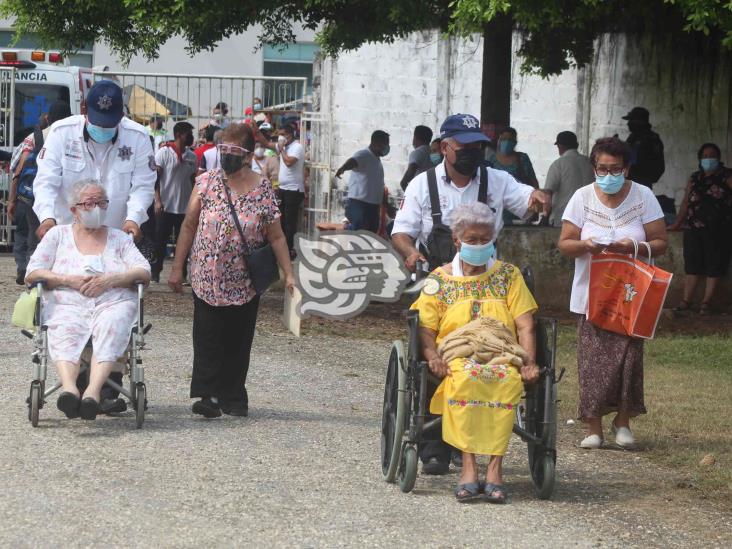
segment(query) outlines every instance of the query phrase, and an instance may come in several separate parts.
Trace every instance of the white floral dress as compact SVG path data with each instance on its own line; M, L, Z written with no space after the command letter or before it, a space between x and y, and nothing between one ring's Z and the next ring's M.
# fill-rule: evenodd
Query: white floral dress
M82 352L90 337L92 338L94 353L98 361L113 361L122 356L128 346L131 329L136 319L136 291L124 288L111 288L95 298L84 297L79 291L69 288L58 288L44 294L44 321L47 326L50 357L55 361L79 362ZM53 227L39 243L27 266L27 274L39 269L46 269L58 274L85 276L94 272L113 273L125 272L137 266L150 272L150 265L136 248L131 237L118 229L109 228L105 250L101 255L89 256L81 254L76 245L71 224Z

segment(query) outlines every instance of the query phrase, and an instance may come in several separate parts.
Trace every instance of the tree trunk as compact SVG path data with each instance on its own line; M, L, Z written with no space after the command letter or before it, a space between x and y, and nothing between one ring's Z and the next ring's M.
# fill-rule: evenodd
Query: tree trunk
M483 34L484 43L481 100L481 122L492 123L499 125L510 125L511 66L512 58L512 20L510 16L499 16L485 26Z

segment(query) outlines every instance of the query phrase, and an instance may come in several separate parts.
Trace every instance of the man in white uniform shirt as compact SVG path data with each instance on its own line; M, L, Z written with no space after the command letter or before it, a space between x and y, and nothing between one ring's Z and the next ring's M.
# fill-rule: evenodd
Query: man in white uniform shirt
M124 230L138 240L141 236L140 227L147 218L147 210L152 202L156 177L154 158L150 139L146 128L131 120L123 117L123 104L122 89L114 82L101 80L95 83L89 90L86 101L88 114L69 117L54 124L37 158L38 170L34 183L35 200L33 209L41 222L37 232L40 239L53 225L72 223L72 216L67 198L73 184L80 179L90 178L100 181L109 196L110 203L105 216L104 225Z
M502 215L504 207L521 218L525 217L529 209L541 206L547 214L552 200L547 194L517 181L508 173L483 166L481 144L488 142L487 138L480 130L479 122L473 115L455 114L445 120L440 129L440 146L444 161L434 168L439 204L442 216L442 223L449 227L451 210L459 204L478 201L481 171L485 170L487 178L487 204L493 209L496 219L494 239L498 237L503 224ZM433 225L433 220L428 181L429 170L413 178L407 187L402 207L397 213L392 233L393 246L404 256L407 268L414 271L417 260L427 260L418 247L426 247ZM447 262L453 258L443 258ZM430 265L433 269L439 265Z
M299 225L300 207L304 199L305 181L304 165L305 159L305 149L296 139L293 125L287 125L280 129L276 149L280 157L279 174L278 174L281 203L280 208L282 217L281 221L290 253L293 254L293 241Z
M155 158L156 167L159 174L159 183L155 192L156 236L156 261L152 268L152 280L158 281L162 270L167 244L171 237L171 232L175 231L176 239L179 234L193 187L197 166L197 157L189 148L193 143L193 126L187 122L178 122L174 127L174 141L161 147L156 153Z

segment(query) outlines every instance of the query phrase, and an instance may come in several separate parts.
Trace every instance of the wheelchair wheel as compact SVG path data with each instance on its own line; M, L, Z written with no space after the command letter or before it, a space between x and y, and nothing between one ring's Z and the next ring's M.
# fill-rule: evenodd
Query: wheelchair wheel
M136 385L135 397L136 396L135 404L136 418L136 428L141 429L144 421L145 415L146 392L146 388L143 382Z
M400 489L403 493L407 493L411 491L415 484L417 475L418 459L417 448L413 445L407 445L404 449L402 453L401 465L399 469L399 485Z
M40 382L36 381L31 382L29 405L29 419L33 427L37 427L39 419L39 410L41 406L42 396L42 390Z
M555 484L555 458L553 453L545 453L540 459L533 459L532 478L538 498L542 500L546 500L550 499L553 493Z
M404 369L406 360L404 346L401 341L394 341L390 354L385 385L382 416L381 441L381 457L383 478L387 482L393 483L396 479L401 457L402 440L406 426L406 411L405 398L406 376Z

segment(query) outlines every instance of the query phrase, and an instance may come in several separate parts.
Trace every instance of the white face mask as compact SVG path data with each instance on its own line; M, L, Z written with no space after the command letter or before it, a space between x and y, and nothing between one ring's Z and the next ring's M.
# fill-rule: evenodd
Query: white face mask
M257 146L259 147L255 147L254 154L256 158L262 158L264 155L264 149L265 148Z
M81 224L86 228L91 229L97 229L102 227L106 214L106 210L102 210L99 206L95 206L92 210L87 210L79 209L79 216Z

